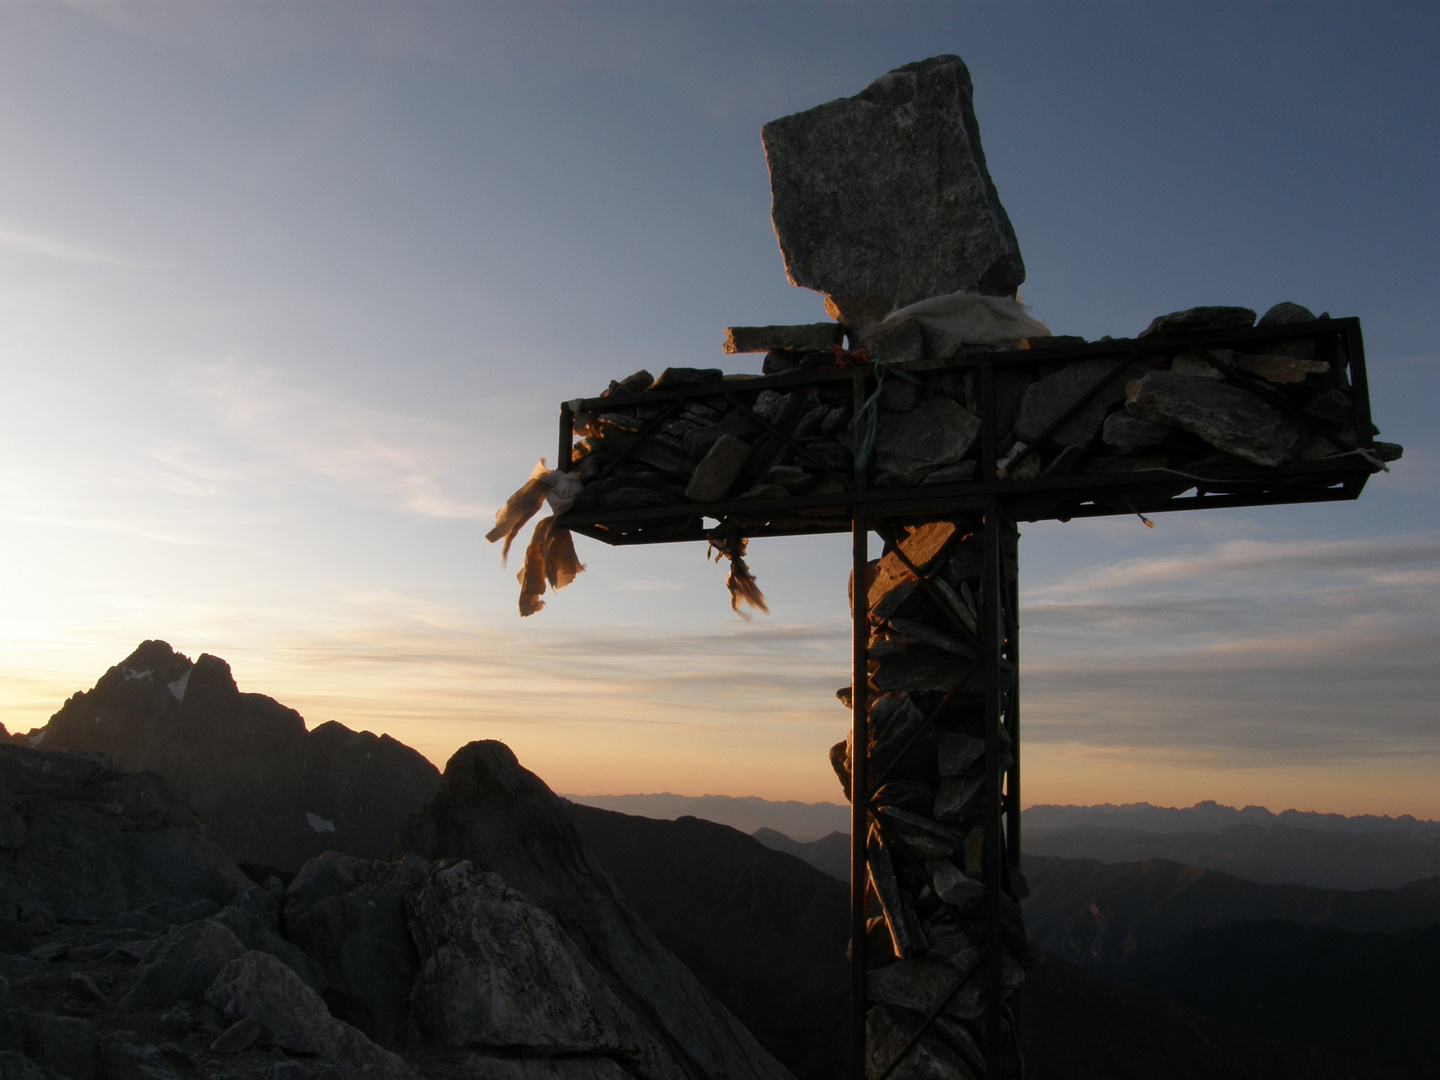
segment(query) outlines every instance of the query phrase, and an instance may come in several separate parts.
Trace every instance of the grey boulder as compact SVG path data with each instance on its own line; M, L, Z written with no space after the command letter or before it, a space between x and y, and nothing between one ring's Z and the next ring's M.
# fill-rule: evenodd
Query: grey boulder
M1307 427L1245 389L1224 383L1165 372L1151 372L1132 386L1126 405L1127 411L1143 420L1180 427L1198 435L1217 449L1266 467L1276 467L1296 458L1310 439Z
M321 998L286 965L267 953L249 951L228 963L205 992L205 1003L219 1011L231 1025L250 1018L264 1030L263 1041L294 1053L318 1055L334 1061L363 1068L377 1080L414 1080L414 1074L399 1057L375 1045L354 1027L334 1018Z
M974 112L971 76L959 57L946 55L903 66L878 78L858 94L769 122L761 133L770 174L773 223L790 282L836 297L842 309L846 298L883 298L895 307L961 290L1012 296L1025 276L1017 240L987 168Z
M289 887L284 919L291 939L320 964L326 984L326 1000L336 1012L381 1045L392 1046L400 1040L409 1013L407 1000L419 969L419 956L408 925L405 898L425 882L430 866L413 855L397 863L372 862L334 853L328 853L307 863Z
M398 849L431 860L458 857L496 874L533 904L550 913L596 971L691 1080L790 1080L790 1075L655 937L584 847L565 803L534 775L521 767L508 747L492 740L464 746L449 760L436 798L412 818L397 842Z
M442 1046L507 1048L545 1056L614 1056L641 1080L678 1080L685 1075L611 992L549 914L532 905L494 874L482 871L467 861L443 862L434 867L426 884L406 900L423 959L413 995L432 1038Z

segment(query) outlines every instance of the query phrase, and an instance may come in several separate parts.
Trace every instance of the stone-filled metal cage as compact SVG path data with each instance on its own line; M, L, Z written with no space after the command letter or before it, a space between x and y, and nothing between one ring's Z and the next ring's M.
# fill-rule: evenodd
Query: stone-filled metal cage
M612 545L708 541L733 551L736 539L849 531L853 539L853 633L850 749L837 764L851 798L851 1077L886 1080L910 1054L925 1054L927 1031L949 1024L946 1044L972 1074L996 1079L1020 1074L1013 991L1017 961L1028 956L1022 920L1017 522L1354 499L1383 461L1373 435L1359 320L1325 318L1310 322L1009 349L977 349L949 358L883 366L840 355L836 367L751 378L676 368L645 389L568 402L560 409L559 468L585 481L580 499L555 524ZM889 1010L885 970L866 962L877 940L900 961L929 954L915 945L915 904L895 892L894 881L937 863L936 850L963 858L966 881L984 888L939 909L974 945L951 954L949 985L914 985L906 1010ZM1260 413L1291 445L1277 462L1217 431L1200 438L1182 415L1161 442L1136 443L1116 414L1136 414L1151 372L1161 372L1186 395L1223 393ZM876 658L896 635L892 587L897 582L933 606L939 631L905 623L904 632L934 642L949 664L914 695L927 706L895 730L871 730L872 705L887 694L887 660ZM941 780L970 795L952 820L926 822L902 805L875 800L920 740L970 738L984 770ZM883 541L881 560L870 562L871 532ZM1029 393L1048 377L1059 393Z

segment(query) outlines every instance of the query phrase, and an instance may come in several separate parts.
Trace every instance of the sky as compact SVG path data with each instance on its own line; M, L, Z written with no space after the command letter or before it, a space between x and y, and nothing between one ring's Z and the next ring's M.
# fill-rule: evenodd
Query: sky
M1437 515L1440 271L1434 177L1440 173L1440 9L1432 3L340 3L8 3L0 20L0 722L28 731L149 637L228 659L242 690L271 694L308 718L393 734L440 764L466 741L500 737L559 792L658 792L841 801L825 752L849 723L833 691L848 682L847 537L754 541L750 559L773 613L743 623L699 545L612 549L578 538L588 571L531 619L517 617L515 573L483 539L496 508L553 446L557 405L636 370L688 364L757 372L759 357L722 357L724 326L824 320L820 296L788 285L771 228L761 124L851 93L898 64L953 51L970 65L986 158L1026 259L1025 301L1056 333L1132 336L1158 314L1203 303L1266 308L1285 299L1363 321L1376 422L1406 456L1353 503L1230 511L1025 526L1021 543L1024 802L1219 802L1440 818L1440 519Z

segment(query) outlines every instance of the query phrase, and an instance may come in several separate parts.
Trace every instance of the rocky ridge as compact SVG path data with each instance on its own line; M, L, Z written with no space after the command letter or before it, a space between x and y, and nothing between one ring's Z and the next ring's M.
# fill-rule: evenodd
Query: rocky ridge
M249 793L257 817L292 825L298 801L325 789L358 793L374 768L362 751L288 770L270 784L224 760L223 747L254 737L262 767L283 738L296 756L314 749L297 714L260 695L239 695L223 661L207 656L192 665L162 643L148 642L86 694L76 695L45 729L0 747L0 1055L0 1065L20 1075L77 1080L177 1080L218 1075L286 1080L441 1077L516 1080L698 1080L723 1077L787 1080L790 1076L654 937L585 852L560 800L499 744L477 743L460 751L397 851L426 849L393 861L363 856L393 800L338 799L336 828L325 837L354 844L361 854L322 851L290 875L246 863L263 885L242 872L183 793L156 773L122 773L105 753L33 748L95 732L96 742L170 764L199 787L231 785L209 805L215 831L254 855L255 829L234 820L236 793ZM330 739L407 763L414 751L328 724ZM294 828L266 853L297 850ZM445 847L472 852L476 859L438 854Z
M164 641L150 640L104 674L92 689L74 694L44 727L21 737L32 747L104 753L120 771L159 773L187 794L218 844L238 861L295 872L306 860L327 850L340 850L368 858L388 858L397 828L437 791L439 771L419 753L388 736L353 731L333 721L309 730L300 714L264 695L240 692L226 661L206 653L193 662Z

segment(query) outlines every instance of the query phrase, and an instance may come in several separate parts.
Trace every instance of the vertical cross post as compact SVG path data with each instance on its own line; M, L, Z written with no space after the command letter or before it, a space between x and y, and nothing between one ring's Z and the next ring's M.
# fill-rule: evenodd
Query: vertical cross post
M983 944L986 1014L985 1049L987 1078L1004 1077L1000 1006L1002 977L1002 959L1000 938L1003 834L1001 817L1003 680L1002 669L1005 636L1004 609L1000 595L1004 580L999 500L989 499L984 510L982 590L982 644L985 650L985 762L986 772L983 865L984 870L986 939Z
M869 787L868 766L868 650L869 620L867 578L868 558L868 527L864 514L857 508L854 514L852 528L853 581L852 588L853 619L852 624L851 832L851 1077L862 1078L866 1075L866 963L868 866L867 860Z

